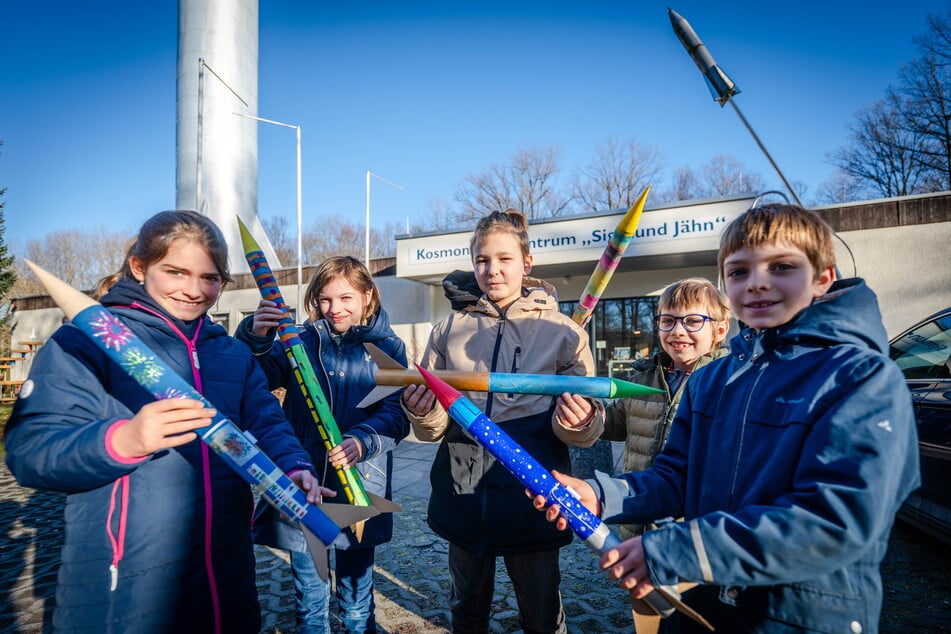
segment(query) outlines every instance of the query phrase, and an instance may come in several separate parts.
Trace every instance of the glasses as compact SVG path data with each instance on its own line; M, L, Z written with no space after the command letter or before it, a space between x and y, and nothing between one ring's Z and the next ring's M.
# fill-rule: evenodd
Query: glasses
M706 321L719 321L711 317L700 314L689 314L681 317L665 314L656 316L655 321L659 330L663 332L668 332L673 330L679 321L686 332L696 332L703 328Z

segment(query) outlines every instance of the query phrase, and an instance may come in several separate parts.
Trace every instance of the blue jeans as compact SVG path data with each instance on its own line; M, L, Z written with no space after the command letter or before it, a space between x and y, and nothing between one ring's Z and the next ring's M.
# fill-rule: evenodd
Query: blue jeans
M375 602L373 594L373 567L375 556L375 548L333 551L333 566L336 585L336 599L341 620L348 632L355 634L373 633L377 631L375 619ZM297 629L300 634L329 634L329 583L323 582L317 574L312 558L306 553L291 552L291 567L294 578L297 603Z
M302 634L330 634L329 615L329 599L330 583L322 580L317 573L311 554L304 552L290 551L291 568L294 581L296 604L296 617L297 633Z
M567 630L559 589L560 582L559 549L539 552L505 555L503 559L514 589L519 609L520 625L526 634L543 633L565 634ZM452 630L454 634L483 634L488 631L490 610L493 597L496 566L496 557L476 555L449 543L449 565L452 581L450 604L452 619Z

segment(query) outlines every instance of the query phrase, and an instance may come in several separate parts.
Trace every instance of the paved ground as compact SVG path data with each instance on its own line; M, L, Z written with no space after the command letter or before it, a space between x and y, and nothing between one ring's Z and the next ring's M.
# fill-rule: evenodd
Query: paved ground
M448 633L449 616L446 607L449 588L445 543L433 535L424 522L429 489L428 472L436 446L406 440L395 451L394 499L404 507L395 517L394 541L377 549L376 583L378 623L390 633ZM62 495L19 488L3 464L0 468L0 632L48 632L62 533ZM899 523L895 531L883 571L885 578L885 609L881 632L951 632L951 550ZM570 631L591 634L631 631L628 599L596 569L596 557L578 540L562 551L563 593ZM287 634L294 632L293 588L289 568L281 552L258 547L258 588L266 633ZM510 583L500 565L491 633L518 632L517 611Z

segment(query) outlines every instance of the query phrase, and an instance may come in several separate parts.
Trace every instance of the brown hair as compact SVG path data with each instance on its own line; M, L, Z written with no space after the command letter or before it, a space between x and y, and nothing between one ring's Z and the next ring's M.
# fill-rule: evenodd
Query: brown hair
M503 212L493 212L479 220L470 241L470 256L474 256L476 246L481 245L491 233L506 232L511 234L517 239L523 256L529 256L528 222L524 215L515 209L510 208Z
M304 305L309 318L314 321L323 317L319 304L319 295L322 288L335 279L341 277L361 293L370 293L370 297L361 321L367 320L378 311L381 305L380 293L369 271L363 263L351 256L335 256L326 259L318 267L305 292Z
M207 217L194 211L184 210L159 212L147 220L140 229L137 236L128 249L124 262L119 271L100 280L97 286L98 297L104 295L116 282L125 277L134 279L129 261L133 257L137 258L145 268L165 257L172 243L176 240L183 240L195 243L204 248L216 267L224 283L232 281L229 270L226 241L219 228Z
M836 264L831 228L817 212L795 205L780 203L771 203L752 208L731 222L724 231L721 237L718 255L718 273L723 278L724 262L728 256L744 247L751 248L766 244L785 243L800 249L807 257L814 268L817 276L824 270Z
M708 312L708 316L718 321L728 321L732 315L729 306L724 297L712 282L704 278L694 277L680 280L667 287L661 295L658 304L658 312L662 313L674 309L684 309L693 305L703 305Z

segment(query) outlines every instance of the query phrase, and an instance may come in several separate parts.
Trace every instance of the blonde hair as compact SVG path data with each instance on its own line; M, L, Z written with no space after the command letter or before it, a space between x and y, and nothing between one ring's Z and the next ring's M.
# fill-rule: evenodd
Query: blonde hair
M369 300L361 319L364 322L377 313L381 305L380 293L369 271L363 263L351 256L336 256L325 259L318 267L305 292L304 305L309 318L313 321L324 318L320 308L319 295L324 286L339 277L345 279L349 284L362 293L370 293Z
M503 212L493 212L479 220L470 241L470 253L473 257L477 246L482 244L492 233L508 233L514 236L518 242L523 256L529 256L528 222L523 214L514 209L510 208Z
M712 282L704 278L694 277L677 281L666 288L660 296L658 304L658 313L662 313L672 310L678 309L682 310L694 305L704 306L708 316L718 321L728 321L732 315L729 306L723 295Z
M146 268L165 257L172 243L178 240L194 242L204 249L213 262L224 283L232 281L229 270L226 241L219 228L207 217L194 211L186 210L161 211L147 220L140 229L136 238L128 248L124 262L119 271L100 280L97 286L97 296L101 297L117 282L124 277L134 279L131 268L130 260L133 256Z
M833 230L817 212L795 205L780 203L772 203L752 208L731 222L724 231L721 237L718 255L718 272L722 279L724 272L724 262L728 256L744 247L751 248L766 244L785 243L797 248L805 254L814 268L817 277L823 270L836 265L833 244Z

